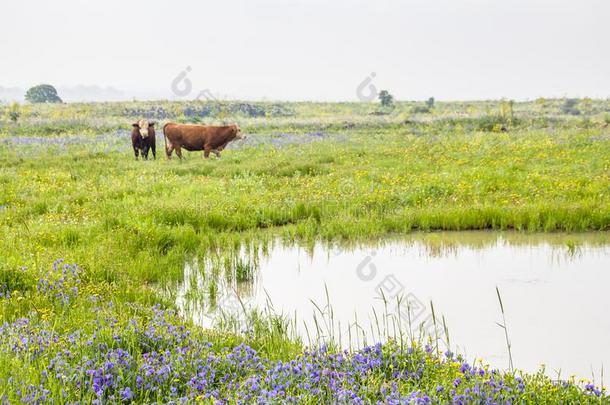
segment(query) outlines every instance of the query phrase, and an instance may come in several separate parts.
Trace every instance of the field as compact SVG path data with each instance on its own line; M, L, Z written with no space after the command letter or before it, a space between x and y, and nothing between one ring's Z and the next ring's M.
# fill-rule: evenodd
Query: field
M534 375L471 364L449 352L443 354L438 341L395 340L345 353L332 345L308 348L288 333L290 319L274 314L250 314L250 329L238 334L221 327L205 330L174 314L174 303L159 291L182 278L185 260L205 256L234 257L241 246L256 245L279 239L287 243L359 241L418 231L461 230L570 231L610 231L610 101L583 99L566 109L566 100L539 100L525 103L491 102L438 103L430 112L413 112L418 103L400 102L392 110L365 103L282 103L144 102L23 106L18 122L3 121L0 127L0 294L0 398L7 402L126 402L251 401L336 402L434 403L451 401L578 402L605 403L606 389L586 381L552 381L541 373ZM170 121L207 123L238 122L248 139L235 142L218 158L203 159L201 153L187 153L185 161L164 158L161 124ZM157 121L157 160L135 161L130 144L130 123L142 117Z

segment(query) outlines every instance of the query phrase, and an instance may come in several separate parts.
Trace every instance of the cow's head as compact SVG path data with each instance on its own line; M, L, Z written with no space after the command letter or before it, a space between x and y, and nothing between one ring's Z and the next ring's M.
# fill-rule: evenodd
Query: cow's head
M232 126L234 127L236 136L235 135L235 139L244 140L246 139L246 136L241 130L237 124L233 124Z
M144 138L148 137L149 131L149 129L154 127L155 123L156 122L150 122L146 120L140 120L135 123L131 124L134 128L138 128L141 137Z

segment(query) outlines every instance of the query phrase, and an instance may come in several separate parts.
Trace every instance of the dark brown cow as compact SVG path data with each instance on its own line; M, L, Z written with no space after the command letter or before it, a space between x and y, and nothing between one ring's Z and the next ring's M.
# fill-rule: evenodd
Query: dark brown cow
M152 150L153 158L156 159L156 147L155 130L154 128L155 122L149 122L146 120L140 120L132 124L133 127L131 136L132 138L132 144L136 160L138 159L139 151L141 151L142 157L147 161L149 150Z
M238 125L234 124L226 126L211 126L184 124L168 123L163 128L165 140L166 154L168 158L171 158L172 153L175 149L177 157L182 158L182 149L190 151L204 151L204 157L208 159L210 151L220 158L220 153L227 145L227 144L235 139L245 139Z

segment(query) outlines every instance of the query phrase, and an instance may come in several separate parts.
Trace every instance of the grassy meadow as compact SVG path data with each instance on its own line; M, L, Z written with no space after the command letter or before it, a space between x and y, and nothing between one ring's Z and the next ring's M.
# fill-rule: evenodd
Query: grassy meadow
M0 352L0 401L35 403L197 402L214 403L288 402L385 403L587 402L607 403L606 389L587 382L550 380L541 373L532 375L471 364L450 352L443 354L430 342L392 342L345 353L331 346L309 348L287 333L289 318L253 314L252 328L244 335L220 329L203 330L174 314L174 304L158 292L164 286L181 279L185 260L212 254L230 257L244 245L264 243L278 238L286 242L357 241L419 231L498 230L557 232L610 231L610 101L582 99L566 108L566 100L539 100L515 104L503 101L438 103L428 112L419 112L424 103L400 102L390 109L363 103L134 102L22 106L18 121L0 123ZM232 143L221 157L204 160L201 153L187 152L185 161L164 158L162 127L168 121L214 124L237 122L249 138ZM131 148L130 124L142 117L157 121L157 160L135 161Z

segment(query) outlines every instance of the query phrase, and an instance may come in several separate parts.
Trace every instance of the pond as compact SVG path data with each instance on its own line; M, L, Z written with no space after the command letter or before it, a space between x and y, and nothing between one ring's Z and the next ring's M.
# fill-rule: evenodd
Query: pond
M603 366L610 366L610 318L606 313L610 306L610 233L576 234L528 234L505 232L442 232L414 234L409 237L359 245L341 246L318 243L312 246L285 245L278 241L256 249L243 249L231 263L225 258L224 268L233 268L233 276L223 277L211 261L195 260L185 266L184 282L172 289L176 303L185 316L206 327L231 314L238 318L247 308L267 309L295 320L293 332L299 335L305 344L311 344L318 338L330 339L346 348L353 348L404 333L408 336L428 334L446 343L445 324L452 351L464 354L469 361L480 358L493 367L508 369L509 361L505 332L498 324L504 324L496 287L501 295L514 366L519 369L534 372L544 365L547 374L566 378L573 374L582 378L599 377Z

